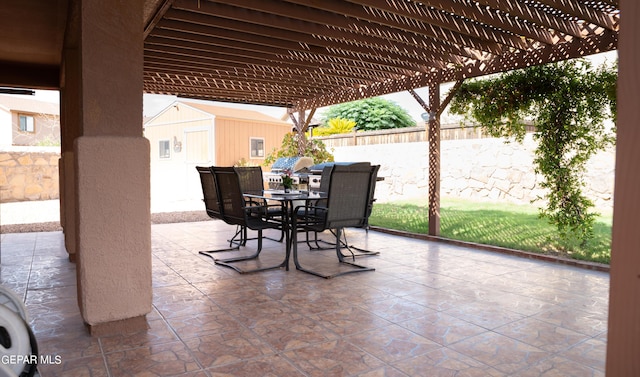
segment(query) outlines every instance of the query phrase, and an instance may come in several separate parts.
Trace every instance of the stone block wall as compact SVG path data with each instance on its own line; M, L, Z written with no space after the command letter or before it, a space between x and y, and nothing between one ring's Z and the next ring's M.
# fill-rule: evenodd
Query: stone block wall
M502 201L517 204L530 204L533 199L544 195L544 191L539 186L541 177L535 174L533 162L536 145L530 134L522 144L516 142L506 143L504 139L494 139L442 140L441 145L441 197L446 197L484 201ZM336 161L368 161L382 166L378 175L385 178L376 185L376 197L379 202L405 200L426 200L428 193L428 143L424 142L385 144L362 146L336 147L333 151ZM594 156L588 163L584 179L586 186L584 190L585 195L593 201L597 210L602 213L611 213L613 202L615 147ZM535 202L535 206L544 206L544 201Z
M58 164L60 153L60 147L9 147L0 150L0 203L23 201L59 199L59 179Z
M529 134L523 144L490 138L458 140L442 140L441 145L441 196L482 201L504 201L517 204L528 204L537 197L545 194L539 186L540 177L534 173L533 161L536 144ZM380 176L385 178L376 185L376 197L379 202L403 200L426 200L428 193L428 142L412 142L407 143L381 144L335 147L333 152L337 161L367 161L381 165ZM0 150L0 202L58 199L58 170L59 148L51 147L12 147L8 150ZM614 172L615 164L615 147L598 154L589 161L584 179L586 184L585 194L594 202L597 210L603 213L610 213L613 205ZM544 202L535 204L541 206ZM199 197L195 202L200 203Z

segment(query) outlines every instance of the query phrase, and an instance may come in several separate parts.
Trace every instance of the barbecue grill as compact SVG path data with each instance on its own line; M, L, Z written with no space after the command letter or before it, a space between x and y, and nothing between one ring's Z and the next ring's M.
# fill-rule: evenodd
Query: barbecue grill
M307 168L308 172L308 184L309 190L313 190L318 191L320 188L322 176L322 173L325 167L329 167L337 165L350 165L355 162L324 162L326 163L321 163L313 165Z
M308 167L313 165L313 159L310 157L283 157L277 159L272 166L270 171L263 174L263 178L266 183L268 183L269 188L274 189L278 188L282 185L282 180L281 176L287 171L292 172L291 176L293 180L293 184L297 185L299 189L306 189L309 182L308 177Z

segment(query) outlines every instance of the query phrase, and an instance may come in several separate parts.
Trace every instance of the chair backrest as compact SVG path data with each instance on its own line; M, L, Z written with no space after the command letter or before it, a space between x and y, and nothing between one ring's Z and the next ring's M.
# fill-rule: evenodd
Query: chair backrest
M366 217L368 218L372 212L373 204L375 200L375 190L377 179L378 172L380 168L380 165L372 165L371 168L370 175L369 196L368 194L369 201L368 210L367 208Z
M335 165L331 172L328 194L327 206L328 210L325 224L326 228L353 227L363 227L366 223L366 215L369 203L369 197L371 177L371 165L367 162L344 165Z
M324 167L322 172L321 175L321 179L319 189L320 192L328 192L329 190L329 185L331 177L331 173L334 165L329 165Z
M204 201L207 214L212 218L221 219L222 217L219 200L218 199L218 191L215 179L210 167L205 167L197 166L196 168L199 174L203 193L203 201Z
M239 177L240 185L241 190L243 193L250 192L260 191L264 189L264 182L262 172L262 168L259 166L254 166L250 167L233 167Z
M227 224L242 225L246 225L244 214L244 201L238 175L233 167L219 167L213 166L212 170L218 189L218 194L222 218Z

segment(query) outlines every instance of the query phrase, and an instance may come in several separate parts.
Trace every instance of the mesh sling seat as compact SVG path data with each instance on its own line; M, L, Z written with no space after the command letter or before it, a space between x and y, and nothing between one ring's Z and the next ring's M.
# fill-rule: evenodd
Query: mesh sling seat
M264 188L264 183L262 169L260 166L251 166L247 167L233 167L238 176L242 193L247 193L251 192L256 193L261 192ZM268 206L268 212L271 218L276 218L282 216L282 209L280 205L275 205L271 206ZM265 238L280 242L284 239L284 230L279 239L276 239L265 236L263 237ZM243 228L243 246L248 239L246 228ZM256 239L255 237L250 239Z
M369 195L371 168L370 163L356 163L348 165L336 165L332 168L326 202L319 205L311 203L295 208L293 219L292 243L293 247L293 258L297 269L324 278L330 278L349 273L375 270L373 268L356 264L347 260L340 250L345 246L340 240L342 231L346 227L363 227L366 223L367 209L369 205ZM300 262L298 256L297 233L302 229L314 232L322 232L329 229L335 234L336 238L334 245L339 264L338 271L327 273L303 267Z
M220 203L218 197L218 190L214 175L213 174L210 167L205 167L197 166L196 168L199 174L203 193L203 201L205 204L206 213L210 218L215 219L224 220L221 212ZM201 251L198 253L211 257L209 254L219 252L238 250L240 246L243 242L242 238L243 236L241 227L237 227L236 232L233 237L229 241L229 247L220 249Z
M245 200L240 184L240 180L237 171L232 167L212 167L211 169L218 187L218 194L222 217L225 222L247 228L258 232L257 238L258 242L256 253L246 256L242 256L225 259L214 259L215 263L221 265L229 267L241 273L246 273L260 271L282 267L286 267L288 259L285 257L284 261L277 265L275 265L246 270L234 264L238 262L253 260L258 258L262 250L263 242L263 230L268 229L272 229L283 230L281 217L271 217L269 214L269 207L263 202L257 202L254 200Z

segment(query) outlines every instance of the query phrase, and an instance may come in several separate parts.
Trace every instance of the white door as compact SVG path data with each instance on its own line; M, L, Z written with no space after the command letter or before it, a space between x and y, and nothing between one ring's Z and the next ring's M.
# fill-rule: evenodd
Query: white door
M184 149L186 162L185 167L186 176L185 177L187 199L202 199L202 190L199 177L195 168L197 166L211 166L213 163L212 152L213 154L211 131L209 128L199 128L195 129L187 129L184 133Z

